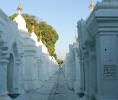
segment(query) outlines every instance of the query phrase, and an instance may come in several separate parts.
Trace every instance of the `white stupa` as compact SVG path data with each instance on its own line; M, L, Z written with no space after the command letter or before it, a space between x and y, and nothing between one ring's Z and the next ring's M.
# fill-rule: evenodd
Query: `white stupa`
M42 49L42 53L49 55L47 48L47 47L42 43L41 38L39 42L37 36L34 31L34 26L32 26L32 28L31 39L35 41L35 44L38 48L40 46Z
M18 25L18 29L24 31L28 32L28 29L26 27L26 23L23 17L22 16L21 12L22 10L22 6L23 5L19 4L17 9L19 13L18 14L16 18L14 20Z
M49 55L49 53L46 46L42 43L41 38L39 42L38 41L39 45L40 46L42 47L42 52Z
M42 41L40 37L40 41L39 42L37 36L34 31L34 26L32 26L32 32L30 36L31 39L34 40L36 47L41 47L42 49L42 53L46 54L47 55L48 55L49 60L55 63L57 63L55 59L54 58L54 57L49 56L49 53L47 48ZM18 12L19 12L15 19L14 20L18 25L18 29L23 31L28 32L28 29L26 27L26 22L22 15L21 10L22 12L22 6L19 2L19 4L17 8Z
M34 24L32 27L32 32L30 37L33 41L34 40L36 47L39 47L38 39L34 31Z
M18 29L23 31L28 32L28 29L26 27L26 22L21 13L22 9L22 4L21 6L20 2L17 8L18 12L19 12L17 16L16 16L14 20L18 25ZM42 52L49 55L48 51L46 47L42 42L40 38L40 42L38 42L38 39L34 31L34 28L31 34L30 38L35 41L35 44L38 48L40 46L42 48Z
M42 53L46 54L47 55L48 55L49 60L53 62L55 64L57 64L57 62L54 57L50 56L49 55L48 49L47 48L43 43L41 40L41 37L39 42L38 39L34 31L34 26L32 26L32 28L31 39L35 41L35 45L38 47L41 47L42 49Z

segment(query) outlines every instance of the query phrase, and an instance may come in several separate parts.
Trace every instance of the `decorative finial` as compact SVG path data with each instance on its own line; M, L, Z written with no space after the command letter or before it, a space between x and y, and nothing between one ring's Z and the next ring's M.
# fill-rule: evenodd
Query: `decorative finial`
M34 24L32 26L32 32L34 32L35 31Z
M35 31L34 20L33 22L32 18L30 18L31 22L30 22L32 29L31 31L34 32Z
M21 0L19 0L19 4L17 8L17 10L19 11L19 15L23 9L22 10Z
M90 3L89 8L92 9L95 7L94 1L92 0L90 0Z
M78 40L78 37L76 33L75 34L75 42L79 41Z
M32 32L36 31L35 30L34 24L32 24Z

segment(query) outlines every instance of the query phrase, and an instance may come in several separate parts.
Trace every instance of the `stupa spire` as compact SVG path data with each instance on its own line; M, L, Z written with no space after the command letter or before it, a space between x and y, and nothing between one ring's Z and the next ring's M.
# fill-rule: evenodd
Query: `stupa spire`
M34 22L31 22L32 31L31 29L32 33L36 33L34 32L35 30Z
M95 5L93 0L90 0L89 8L92 9L93 9Z
M76 43L78 41L78 37L76 33L74 35L74 42Z
M32 27L32 32L35 32L35 29L33 24Z
M21 2L21 0L19 0L19 3L17 9L19 13L20 15L22 10L23 10Z
M22 9L21 0L19 0L19 3L17 9L19 13L14 19L14 20L17 24L19 30L25 31L28 32L28 30L26 26L26 22L22 15L21 14Z

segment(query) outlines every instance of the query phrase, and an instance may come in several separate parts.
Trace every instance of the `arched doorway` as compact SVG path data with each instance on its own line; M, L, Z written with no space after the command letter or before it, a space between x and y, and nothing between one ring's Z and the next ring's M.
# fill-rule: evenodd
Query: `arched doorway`
M13 91L13 80L14 74L13 76L14 72L14 58L12 54L10 54L9 61L7 69L7 87L8 93L12 93Z
M14 63L14 58L13 54L10 54L9 58L9 62L7 68L7 86L8 96L9 96L14 99L15 98L20 94L16 93L15 94L14 87L14 76L15 78L14 73L15 69L14 66L15 68Z

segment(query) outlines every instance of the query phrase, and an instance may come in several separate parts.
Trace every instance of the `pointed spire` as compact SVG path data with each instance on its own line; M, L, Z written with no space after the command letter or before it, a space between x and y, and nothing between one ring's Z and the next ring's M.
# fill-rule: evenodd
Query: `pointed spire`
M40 41L42 41L42 34L40 32Z
M32 32L34 32L35 31L34 24L32 26Z
M17 9L19 13L20 14L22 13L20 12L24 9L22 9L21 0L19 0L19 3Z
M32 30L31 30L33 34L35 30L34 23L32 20L31 23Z
M74 39L76 43L78 41L78 37L76 33L75 34L75 39Z
M94 1L92 0L90 0L89 8L92 9L95 7Z

